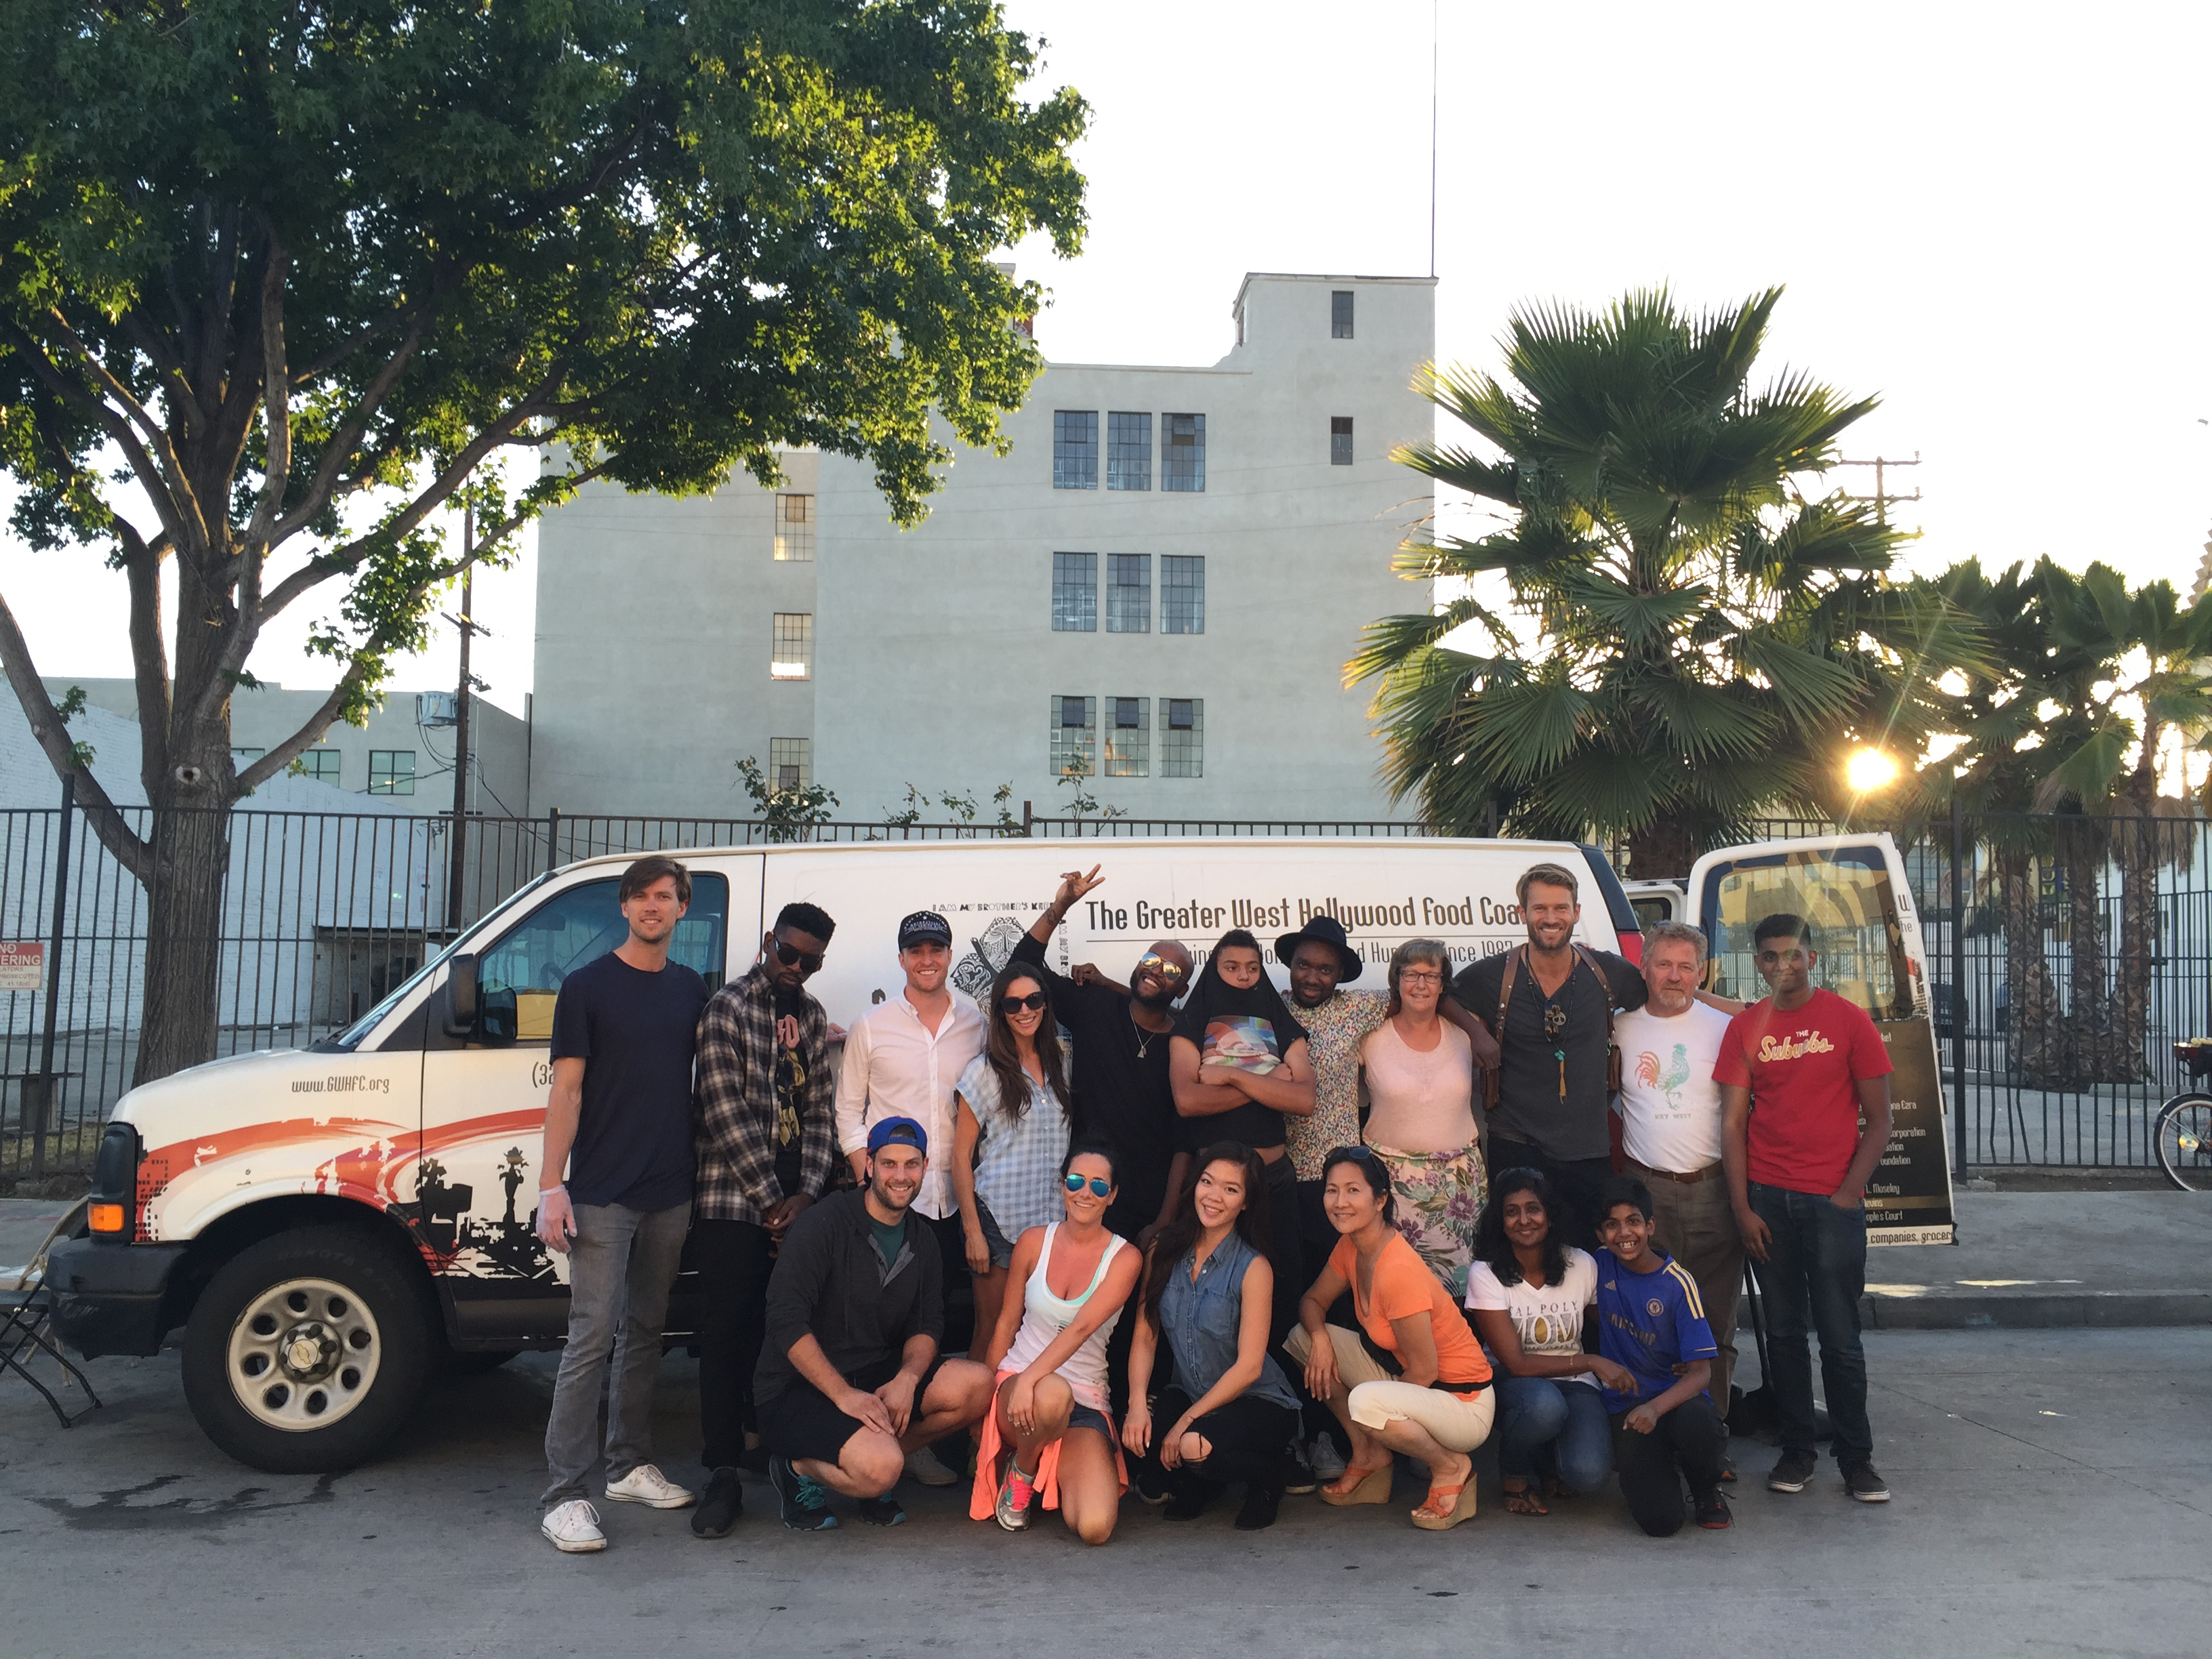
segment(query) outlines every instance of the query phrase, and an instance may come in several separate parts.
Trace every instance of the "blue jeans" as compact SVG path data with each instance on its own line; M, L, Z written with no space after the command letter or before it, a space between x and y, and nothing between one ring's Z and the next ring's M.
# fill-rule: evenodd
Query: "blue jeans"
M1499 1464L1502 1477L1527 1480L1534 1475L1537 1455L1548 1445L1559 1478L1577 1492L1590 1492L1611 1472L1613 1460L1610 1426L1599 1389L1582 1383L1545 1377L1499 1376L1493 1383L1498 1396L1500 1427Z
M1826 1404L1834 1429L1833 1450L1839 1464L1847 1467L1871 1460L1872 1438L1867 1406L1867 1373L1861 1337L1859 1303L1863 1291L1867 1243L1863 1210L1839 1208L1823 1194L1802 1193L1754 1182L1748 1188L1751 1207L1770 1229L1767 1261L1753 1266L1765 1304L1771 1386L1780 1420L1780 1443L1784 1450L1815 1455L1815 1424L1808 1333L1818 1333Z

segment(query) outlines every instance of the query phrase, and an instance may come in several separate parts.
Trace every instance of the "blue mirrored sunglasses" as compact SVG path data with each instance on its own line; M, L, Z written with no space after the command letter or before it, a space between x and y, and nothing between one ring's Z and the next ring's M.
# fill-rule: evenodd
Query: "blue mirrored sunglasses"
M1071 1194L1080 1194L1087 1184L1093 1196L1103 1199L1114 1189L1110 1180L1096 1176L1087 1177L1071 1173L1062 1177L1066 1192Z

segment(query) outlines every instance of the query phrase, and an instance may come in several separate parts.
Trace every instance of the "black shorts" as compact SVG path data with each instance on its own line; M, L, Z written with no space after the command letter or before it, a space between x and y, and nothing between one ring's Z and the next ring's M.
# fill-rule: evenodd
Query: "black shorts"
M811 1459L834 1465L839 1462L843 1446L866 1425L839 1409L831 1401L803 1378L798 1378L775 1400L757 1408L763 1446L772 1455L795 1461ZM902 1363L896 1358L848 1375L850 1386L872 1393L896 1376ZM924 1374L914 1395L913 1415L917 1421L922 1413L924 1398L947 1357L939 1353Z

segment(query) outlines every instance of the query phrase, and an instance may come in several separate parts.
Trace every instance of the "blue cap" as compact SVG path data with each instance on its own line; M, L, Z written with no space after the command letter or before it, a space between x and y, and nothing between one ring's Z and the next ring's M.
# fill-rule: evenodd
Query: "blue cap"
M927 1154L928 1139L927 1131L919 1121L908 1116L893 1116L880 1120L870 1128L866 1146L871 1155L887 1144L896 1143L911 1144L926 1158Z

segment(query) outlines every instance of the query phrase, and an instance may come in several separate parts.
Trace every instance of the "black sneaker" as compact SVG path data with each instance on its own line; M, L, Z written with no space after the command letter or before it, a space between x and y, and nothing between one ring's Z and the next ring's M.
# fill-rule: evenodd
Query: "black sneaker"
M1733 1523L1731 1512L1725 1497L1717 1485L1707 1492L1697 1496L1695 1501L1695 1523L1702 1528L1717 1530L1730 1528Z
M827 1492L819 1484L799 1474L788 1459L778 1455L769 1460L769 1480L779 1498L781 1519L789 1529L808 1531L834 1529L839 1525L837 1518L827 1507Z
M1732 1485L1738 1482L1739 1476L1732 1458L1723 1458L1720 1478L1722 1482Z
M1277 1520L1280 1499L1285 1489L1255 1485L1248 1486L1244 1499L1234 1520L1234 1526L1237 1530L1255 1531L1271 1528Z
M745 1448L740 1453L736 1467L742 1471L764 1476L769 1471L769 1454L764 1443Z
M878 1498L860 1500L857 1506L862 1519L872 1525L889 1527L902 1524L907 1521L907 1514L893 1495L886 1494Z
M1859 1462L1845 1467L1842 1471L1848 1496L1857 1501L1872 1504L1890 1502L1891 1494L1887 1484L1869 1462Z
M738 1470L726 1467L714 1468L690 1520L691 1531L702 1539L720 1539L729 1534L744 1510Z
M1168 1503L1170 1494L1170 1487L1167 1474L1154 1459L1147 1457L1139 1464L1133 1487L1141 1501L1148 1504L1158 1505Z
M1185 1478L1174 1480L1163 1514L1164 1519L1176 1522L1194 1520L1201 1516L1208 1506L1212 1493L1210 1486L1195 1480Z
M1320 1484L1304 1449L1294 1438L1284 1456L1280 1492L1293 1495L1310 1494L1316 1491Z
M1767 1482L1769 1489L1779 1492L1795 1493L1802 1492L1812 1479L1816 1468L1816 1460L1811 1453L1792 1450L1785 1451L1770 1473Z

